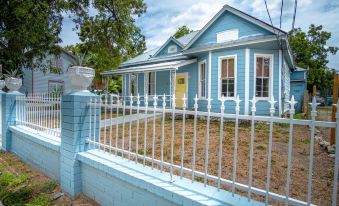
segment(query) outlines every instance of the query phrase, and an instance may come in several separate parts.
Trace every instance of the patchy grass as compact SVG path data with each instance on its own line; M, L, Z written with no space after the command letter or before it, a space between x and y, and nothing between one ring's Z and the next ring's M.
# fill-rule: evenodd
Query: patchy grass
M6 206L38 206L61 205L80 205L77 203L84 203L87 205L97 205L96 203L83 196L76 197L74 201L66 195L54 201L53 200L53 196L61 192L61 190L57 182L38 172L32 169L19 160L13 155L9 153L0 152L0 199L2 203Z

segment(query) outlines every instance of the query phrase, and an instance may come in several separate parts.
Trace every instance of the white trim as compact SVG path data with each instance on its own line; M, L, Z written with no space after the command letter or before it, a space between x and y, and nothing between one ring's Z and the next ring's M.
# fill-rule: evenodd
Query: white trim
M278 68L279 72L278 76L279 82L279 90L278 103L279 117L282 113L282 92L281 79L282 63L282 52L283 51L279 50L279 70Z
M251 49L247 48L245 50L245 95L244 110L244 114L247 115L249 114L249 80L250 62L250 50Z
M178 51L178 46L176 45L170 45L167 50L167 53L170 54L177 53Z
M208 73L208 98L211 99L211 74L212 68L211 70L212 62L212 53L213 52L209 51L209 57L208 64L209 62Z
M201 99L206 99L206 96L207 96L206 93L206 69L207 63L206 58L205 60L199 61L198 66L198 98ZM201 73L200 66L203 64L205 64L205 93L204 91L205 95L205 96L201 96L201 88L200 81Z
M139 66L130 67L122 69L119 69L101 73L101 75L110 75L117 74L130 73L141 72L154 71L169 70L173 70L178 68L179 67L191 64L197 62L197 59L190 59L188 60L182 60L166 62L161 63L151 64Z
M180 47L181 47L182 50L184 47L179 41L171 36L157 51L156 53L151 56L153 57L157 56L160 52L162 50L166 47L168 43L172 41L178 45Z
M235 40L239 39L239 29L226 29L228 30L221 31L216 33L217 37L216 36L217 42L215 43L223 43L231 41L235 41ZM223 40L221 40L223 36L226 37L224 36L228 37L226 36L231 36L230 33L231 32L236 32L233 34L236 34L236 38L234 39L230 39L222 41Z
M254 53L254 68L253 73L254 71L253 80L253 95L256 95L256 58L259 57L269 58L271 59L270 64L270 70L269 85L269 93L268 97L254 97L258 100L263 100L268 101L272 97L274 89L273 88L273 83L274 77L273 79L274 72L273 74L274 60L274 54L268 54Z
M234 100L236 98L237 94L237 54L231 54L233 55L219 56L218 59L218 99L221 100L221 68L221 61L224 59L229 59L234 58L234 97L225 97L226 100Z

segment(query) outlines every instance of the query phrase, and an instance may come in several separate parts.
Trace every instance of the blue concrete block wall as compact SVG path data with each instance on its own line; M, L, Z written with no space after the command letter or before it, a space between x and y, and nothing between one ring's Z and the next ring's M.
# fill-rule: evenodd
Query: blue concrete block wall
M61 112L62 116L61 133L60 161L60 178L61 186L65 192L73 196L81 193L81 176L80 163L76 160L76 156L78 152L86 151L84 150L87 149L86 140L89 136L89 120L90 108L88 104L91 98L98 97L90 92L75 92L62 96Z
M47 141L48 138L41 136L36 135L38 134L31 133L17 127L12 127L11 129L12 133L11 152L15 153L21 159L33 167L41 171L56 181L60 181L60 155L59 151L60 147L60 141Z
M22 95L24 95L18 92L12 92L8 93L0 93L1 96L2 94L2 102L1 100L2 108L2 149L5 151L10 151L11 144L12 134L9 130L9 127L15 125L16 121L16 97Z

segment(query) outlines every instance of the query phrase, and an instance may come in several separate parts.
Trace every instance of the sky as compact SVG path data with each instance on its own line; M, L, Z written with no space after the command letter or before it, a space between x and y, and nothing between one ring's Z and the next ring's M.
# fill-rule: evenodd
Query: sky
M145 0L147 7L147 12L137 19L136 23L141 29L146 38L146 42L147 50L160 46L181 26L185 25L194 30L199 30L221 9L223 5L227 4L251 15L259 19L269 23L269 19L265 7L264 0ZM335 46L339 47L339 0L298 0L297 14L296 16L295 27L300 27L303 31L307 31L310 24L323 25L323 30L331 32L332 36L328 42L328 46ZM70 19L65 17L61 34L62 41L62 45L74 44L80 42L77 33L74 29L74 25ZM294 8L294 0L284 0L284 6L282 20L282 30L289 31L292 27L292 20ZM274 26L279 27L281 0L267 0L268 7ZM329 55L329 67L339 69L339 52L335 55Z

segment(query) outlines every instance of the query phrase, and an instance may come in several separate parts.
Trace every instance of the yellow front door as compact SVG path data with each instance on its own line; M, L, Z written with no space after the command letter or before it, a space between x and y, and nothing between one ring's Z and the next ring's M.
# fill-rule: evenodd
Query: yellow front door
M187 87L187 77L188 76L184 75L177 74L176 77L176 86L175 90L176 104L177 107L183 107L183 99L185 93L186 95ZM187 94L186 97L187 99Z

